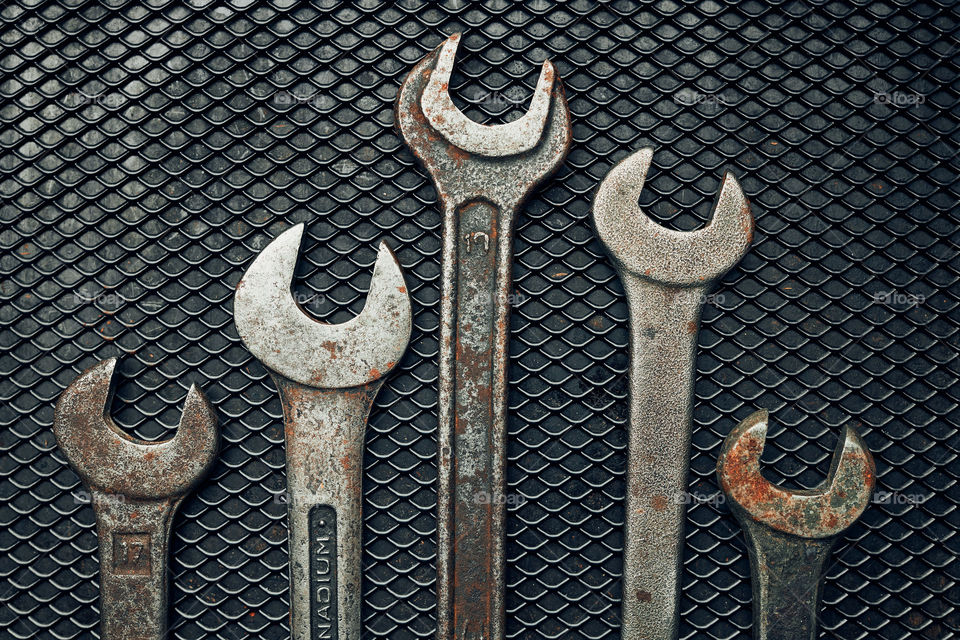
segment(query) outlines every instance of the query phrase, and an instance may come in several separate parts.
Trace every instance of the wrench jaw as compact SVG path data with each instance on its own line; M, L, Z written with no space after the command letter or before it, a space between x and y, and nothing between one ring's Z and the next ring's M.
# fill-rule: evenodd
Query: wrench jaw
M748 544L752 577L754 636L757 640L812 640L817 637L817 619L821 598L821 580L832 551L841 534L857 520L869 504L875 484L875 463L867 447L853 428L847 427L838 443L827 478L813 490L785 490L772 484L760 475L759 462L764 447L768 424L768 411L759 410L741 422L725 440L717 465L717 476L732 513L740 524Z
M787 490L772 484L761 475L759 464L768 429L768 412L760 409L737 426L726 439L717 464L717 473L722 490L731 498L731 506L740 516L754 520L770 528L802 538L830 538L838 535L851 526L867 508L875 486L875 464L871 453L854 428L846 427L835 451L827 478L813 490Z
M358 387L382 378L397 364L407 347L412 330L412 309L409 295L398 260L386 244L381 242L364 308L358 315L345 323L330 325L321 323L309 317L295 300L290 289L304 228L302 222L283 232L260 253L237 285L234 303L235 321L239 335L251 353L271 371L305 386L329 389Z
M435 65L420 100L421 109L428 123L451 144L467 153L490 157L505 157L531 151L540 141L549 113L555 70L549 60L544 61L539 79L528 111L519 119L507 124L486 126L478 124L467 117L453 104L448 89L461 34L453 34L440 46Z
M163 640L167 638L168 552L172 523L178 507L211 466L217 450L218 432L215 414L203 394L193 385L189 391L175 438L164 442L151 443L133 438L118 429L107 412L114 391L116 358L102 361L84 372L61 394L55 409L54 432L59 446L89 492L96 519L100 561L101 637L105 640Z
M702 229L691 232L681 232L668 229L654 222L639 208L638 201L652 161L653 148L642 148L618 163L601 182L594 199L593 216L598 236L621 271L655 283L672 287L707 288L731 269L742 259L752 241L754 223L749 204L737 180L731 173L727 173L714 204L711 220Z
M83 481L90 489L135 499L164 499L173 496L185 496L202 478L215 458L219 438L215 413L202 392L193 384L188 392L178 428L173 438L162 442L148 442L132 437L116 427L108 413L109 405L114 393L116 357L100 362L82 373L61 395L56 405L53 431L61 450Z
M401 85L396 106L397 128L414 155L432 177L448 215L459 215L458 206L473 200L490 202L505 213L501 221L506 225L512 223L512 209L540 183L557 169L567 154L571 142L570 115L562 84L551 62L544 62L530 109L518 120L502 125L481 125L469 119L454 106L448 92L448 83L460 35L455 34L422 59L411 71Z

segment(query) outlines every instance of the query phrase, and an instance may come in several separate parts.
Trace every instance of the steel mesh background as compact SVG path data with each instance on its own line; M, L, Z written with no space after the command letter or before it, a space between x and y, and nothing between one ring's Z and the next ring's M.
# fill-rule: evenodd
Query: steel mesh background
M171 627L176 638L288 638L288 601L281 405L264 370L241 346L232 323L232 288L257 251L293 222L308 223L296 287L319 319L341 322L361 308L379 239L387 238L397 251L413 293L416 324L410 350L380 395L370 423L366 458L363 615L368 637L429 638L434 630L436 368L440 222L434 190L394 132L392 102L405 72L448 33L465 31L453 87L456 102L478 121L509 119L524 111L543 58L549 55L564 80L574 119L574 145L563 169L524 206L516 231L511 356L507 625L509 638L617 638L626 415L627 315L622 289L592 231L588 215L593 190L614 162L644 145L658 149L641 204L665 224L687 231L707 219L725 168L735 171L752 202L759 229L752 248L705 308L700 341L681 637L750 638L749 566L738 526L715 496L714 465L723 436L757 407L772 410L772 431L764 459L772 479L810 488L823 478L841 425L857 424L877 458L880 490L893 494L846 533L826 579L821 638L944 639L960 634L958 568L957 252L960 11L945 2L632 3L384 2L17 2L1 4L0 110L0 345L0 637L94 638L99 617L94 515L50 433L54 401L76 374L99 359L122 354L114 419L140 437L157 440L173 432L190 382L201 384L221 418L222 450L213 472L177 516L171 559Z

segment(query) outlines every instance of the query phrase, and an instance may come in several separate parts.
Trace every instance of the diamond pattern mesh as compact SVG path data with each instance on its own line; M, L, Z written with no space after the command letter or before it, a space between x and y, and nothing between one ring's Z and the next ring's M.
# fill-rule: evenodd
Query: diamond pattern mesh
M410 350L380 395L370 423L365 464L364 621L368 638L430 638L435 626L435 454L440 223L435 192L393 130L392 100L407 69L451 32L466 33L452 87L457 104L480 122L507 121L524 111L544 56L552 58L564 80L574 118L574 144L563 170L522 209L515 244L515 301L511 329L507 629L509 638L618 638L625 457L627 334L624 293L588 222L592 192L613 163L643 145L658 149L641 204L666 225L689 231L706 221L725 168L739 175L759 223L754 246L706 305L700 340L681 630L682 638L750 638L751 596L744 542L726 507L715 500L714 464L720 443L735 423L760 406L771 409L773 426L764 461L771 479L807 488L821 481L842 424L857 424L877 458L882 499L844 536L826 578L822 638L945 639L960 633L958 481L958 188L960 12L948 2L570 2L270 2L13 0L2 4L0 79L0 636L7 638L94 638L99 617L95 519L50 432L55 398L80 370L107 356L123 355L113 417L122 428L151 441L171 435L190 382L201 384L222 419L222 452L210 477L180 509L172 545L170 598L172 635L183 640L289 637L281 404L264 370L241 346L232 322L232 288L255 254L289 224L306 222L308 233L295 285L317 318L339 323L361 308L379 239L387 238L398 252L412 290L416 323Z

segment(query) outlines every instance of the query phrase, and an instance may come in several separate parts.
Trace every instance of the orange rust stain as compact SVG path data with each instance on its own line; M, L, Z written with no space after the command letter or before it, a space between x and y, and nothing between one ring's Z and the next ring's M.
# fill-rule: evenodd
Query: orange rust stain
M329 340L320 343L321 347L329 352L331 359L337 359L336 346L336 342Z
M662 495L657 495L652 498L651 504L654 510L658 512L664 511L668 506L666 497Z
M406 294L407 292L407 288L404 286L402 286L398 288L398 291L402 294Z
M374 378L378 378L381 376L381 372L375 367L370 369L369 376L370 376Z

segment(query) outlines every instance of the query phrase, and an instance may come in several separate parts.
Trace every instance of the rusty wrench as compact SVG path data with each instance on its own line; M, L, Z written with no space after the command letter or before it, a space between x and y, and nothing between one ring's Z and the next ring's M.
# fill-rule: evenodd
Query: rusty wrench
M101 636L104 640L159 640L167 638L168 548L174 514L188 493L206 473L215 458L219 436L215 414L203 394L195 385L188 391L176 436L164 442L148 442L132 438L117 428L107 413L113 393L116 359L107 359L84 371L61 395L56 405L53 430L59 447L90 493L96 518L100 560Z
M767 434L768 412L762 409L741 422L725 440L717 465L717 475L732 512L741 525L750 550L753 603L754 636L755 640L814 640L817 636L817 614L819 609L822 577L830 554L841 533L852 525L868 507L876 481L875 464L871 454L855 430L847 427L838 443L827 478L814 490L786 490L772 484L760 474L759 462Z
M593 215L597 233L609 252L625 288L629 310L631 357L629 390L630 405L622 609L622 637L631 640L669 640L676 637L678 628L679 576L685 513L681 497L687 486L692 419L696 346L701 308L710 287L742 258L752 240L753 221L748 202L732 173L726 175L714 207L712 219L704 228L693 232L676 232L656 224L639 209L638 201L654 152L646 147L630 155L614 167L603 180L594 198Z
M283 407L287 470L291 596L291 631L293 640L320 639L359 640L361 636L361 605L362 465L366 422L377 392L406 349L412 330L411 302L398 261L385 243L381 243L364 308L356 317L342 324L325 325L307 316L294 299L290 289L304 227L301 223L280 234L257 256L237 286L233 305L238 333L250 352L267 368L278 389Z
M569 110L552 64L545 60L529 111L519 119L504 125L482 126L470 120L454 106L447 90L460 35L453 35L412 69L400 88L396 111L397 125L403 138L433 179L444 211L439 372L438 499L438 639L496 640L503 637L505 447L507 420L507 342L513 230L517 210L534 187L554 171L566 156L571 136Z

